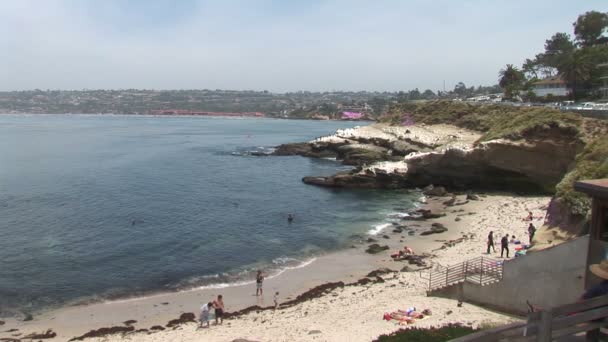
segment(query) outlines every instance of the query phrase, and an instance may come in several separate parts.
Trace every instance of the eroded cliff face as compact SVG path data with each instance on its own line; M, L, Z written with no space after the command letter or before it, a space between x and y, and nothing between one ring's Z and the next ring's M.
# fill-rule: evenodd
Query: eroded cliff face
M376 125L361 132L357 129L348 132L348 137L338 135L309 143L303 153L294 153L302 149L300 144L297 149L287 148L293 153L308 156L331 156L359 168L327 177L305 177L303 181L309 184L332 187L378 188L424 187L430 184L441 185L454 189L502 190L519 192L550 193L571 166L576 156L585 144L577 139L569 139L549 131L531 138L514 141L502 139L480 142L476 133L445 125L416 127L389 127ZM279 147L278 151L284 154L285 148Z

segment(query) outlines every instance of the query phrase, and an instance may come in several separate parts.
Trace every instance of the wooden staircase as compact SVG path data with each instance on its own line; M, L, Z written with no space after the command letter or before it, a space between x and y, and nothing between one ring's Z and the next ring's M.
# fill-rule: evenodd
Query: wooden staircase
M451 265L446 267L437 265L428 272L428 291L435 291L456 284L467 282L483 286L502 280L503 274L503 262L492 259L482 257L478 257L458 264Z

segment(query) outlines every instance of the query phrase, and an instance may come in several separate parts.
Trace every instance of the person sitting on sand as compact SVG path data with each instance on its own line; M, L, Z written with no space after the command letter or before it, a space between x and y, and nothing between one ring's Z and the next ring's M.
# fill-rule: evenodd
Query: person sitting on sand
M404 253L407 255L413 255L415 254L412 248L408 247L409 246L404 246Z
M214 308L215 308L215 320L217 326L217 324L221 324L223 323L224 305L223 301L223 297L222 295L218 295L217 299L212 303Z
M509 258L509 247L508 249L509 241L509 235L507 234L505 234L501 240L501 259L503 256L503 254L506 249L506 257Z
M210 325L209 318L210 309L213 307L213 303L209 302L201 306L200 311L200 323L199 327L204 327L205 322L208 329Z
M515 235L512 235L511 238L510 243L513 244L520 244L521 242L521 241L516 239Z
M263 275L261 270L258 270L256 277L256 296L264 295L263 294L263 287L264 275Z
M531 223L530 223L528 228L529 240L529 244L532 245L532 243L536 230L535 226Z
M487 254L490 254L490 248L492 248L494 253L496 253L495 247L494 244L494 240L493 231L490 231L488 236L487 245Z

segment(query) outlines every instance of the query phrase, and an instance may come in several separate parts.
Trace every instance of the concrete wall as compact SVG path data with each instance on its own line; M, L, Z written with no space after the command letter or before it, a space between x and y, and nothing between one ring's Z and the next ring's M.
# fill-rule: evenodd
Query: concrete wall
M428 294L463 300L467 302L478 304L507 312L519 314L525 314L527 310L526 299L534 305L545 308L558 306L576 301L584 291L587 254L589 243L589 236L583 236L548 249L536 252L505 262L503 270L503 281L484 286L468 283L464 283Z

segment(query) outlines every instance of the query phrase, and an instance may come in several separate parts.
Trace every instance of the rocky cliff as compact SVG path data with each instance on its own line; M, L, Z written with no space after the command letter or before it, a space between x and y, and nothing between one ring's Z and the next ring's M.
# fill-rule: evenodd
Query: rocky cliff
M603 142L608 130L608 124L604 121L582 118L578 115L544 108L517 108L505 106L477 106L448 102L433 102L426 104L393 108L393 113L380 124L339 131L335 134L305 143L283 145L276 150L275 155L301 155L311 157L332 157L357 168L328 177L309 176L303 178L304 183L330 187L383 188L422 187L433 184L457 190L473 189L554 194L557 186L558 190L549 210L549 221L572 232L580 231L588 208L588 199L573 192L572 185L576 179L608 177L608 148L590 147L607 145Z

